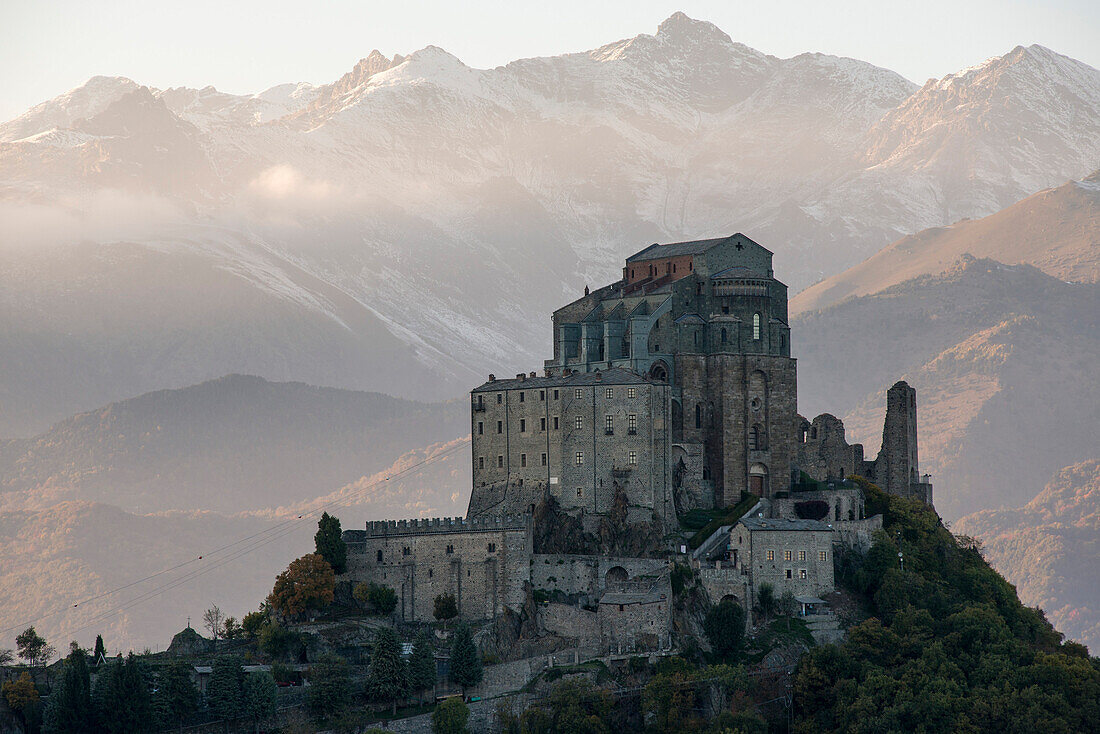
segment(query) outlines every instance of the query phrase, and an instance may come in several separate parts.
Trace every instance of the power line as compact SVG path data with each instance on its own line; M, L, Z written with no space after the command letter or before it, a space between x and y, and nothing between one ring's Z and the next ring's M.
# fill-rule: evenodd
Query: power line
M453 454L470 441L469 437L463 437L453 446L349 493L338 499L319 505L313 509L178 564L98 594L0 630L0 633L6 633L88 604L202 561L211 561L220 554L254 540L256 541L207 566L190 572L182 577L168 581L116 607L99 614L88 624L70 631L75 632L114 615L118 612L147 600L221 567L271 542L281 539L295 530L303 522L326 510L349 505L352 501L372 488L421 468Z

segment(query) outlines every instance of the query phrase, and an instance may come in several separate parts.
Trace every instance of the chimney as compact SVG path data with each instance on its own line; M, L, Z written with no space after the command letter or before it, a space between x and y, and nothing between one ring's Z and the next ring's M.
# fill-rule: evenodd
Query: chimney
M518 373L516 376L517 381L521 381L525 380L526 375L524 374L526 373Z
M537 374L535 371L531 371L529 375L529 377L534 378L538 375Z
M494 382L495 380L496 379L494 374L490 373L488 377L488 381L490 382Z

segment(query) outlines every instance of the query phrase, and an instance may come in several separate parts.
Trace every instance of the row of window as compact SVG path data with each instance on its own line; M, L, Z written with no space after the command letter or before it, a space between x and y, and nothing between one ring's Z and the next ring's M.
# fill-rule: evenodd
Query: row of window
M585 452L579 451L575 453L574 462L576 466L582 466L585 462ZM629 451L627 455L627 463L632 466L637 465L637 451ZM528 458L526 453L520 453L520 466L525 469L528 465ZM485 466L485 456L478 456L478 469L484 470ZM497 455L497 468L504 468L504 455ZM542 453L540 466L548 466L548 457L546 453Z
M627 387L626 391L628 399L634 399L637 395L637 389L634 387ZM608 399L614 399L615 388L608 386L605 390L605 397ZM583 398L584 392L582 388L574 388L574 396L577 400ZM527 391L518 391L518 401L523 404L526 400L526 395ZM547 396L547 390L538 390L539 401L545 401ZM553 400L560 400L560 392L558 388L551 391ZM502 404L503 400L503 393L499 391L496 395L496 404ZM477 405L482 408L484 403L482 395L477 395Z
M628 414L627 419L627 430L629 435L637 434L637 414ZM613 435L615 422L614 416L608 414L605 418L605 434ZM576 416L574 420L574 429L581 430L584 426L584 420L582 416ZM527 419L519 419L519 433L527 433ZM539 420L539 432L546 432L547 419L542 416ZM552 430L559 430L559 416L552 416ZM477 435L484 435L484 421L477 421ZM503 434L503 421L496 421L496 434Z
M489 542L487 545L487 553L496 553L496 542ZM402 556L407 556L411 555L411 548L407 546L402 548ZM378 564L383 562L383 551L379 549L376 556ZM446 554L454 554L454 545L448 544L445 549Z
M784 550L784 556L783 560L788 561L794 560L793 555L794 552L790 550ZM766 560L771 561L775 560L775 550L766 550ZM804 550L797 551L799 561L805 561L807 557L807 552ZM827 551L819 551L819 561L827 561Z

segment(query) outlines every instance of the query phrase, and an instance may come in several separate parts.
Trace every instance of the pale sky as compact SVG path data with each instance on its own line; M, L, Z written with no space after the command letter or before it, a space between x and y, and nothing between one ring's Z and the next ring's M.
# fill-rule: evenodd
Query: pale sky
M0 0L0 121L12 118L31 106L73 88L94 75L124 76L157 88L212 85L229 93L254 93L283 82L331 83L375 47L388 56L409 53L430 44L442 47L475 68L493 67L518 58L585 50L642 33L654 33L658 24L677 10L714 23L736 40L781 58L811 51L854 57L893 70L920 84L1020 46L1037 43L1100 68L1100 2L1085 0L1018 1L1014 0L928 0L899 2L859 0L600 1L452 0L369 2L350 0L277 1L235 0Z

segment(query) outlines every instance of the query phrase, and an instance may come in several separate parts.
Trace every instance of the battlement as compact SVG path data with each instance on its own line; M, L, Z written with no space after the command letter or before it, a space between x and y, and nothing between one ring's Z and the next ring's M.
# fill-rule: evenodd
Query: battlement
M349 531L363 539L370 538L434 533L483 532L507 530L526 530L530 522L530 515L508 515L504 516L472 518L456 517L429 518L398 520L366 521L365 531Z

